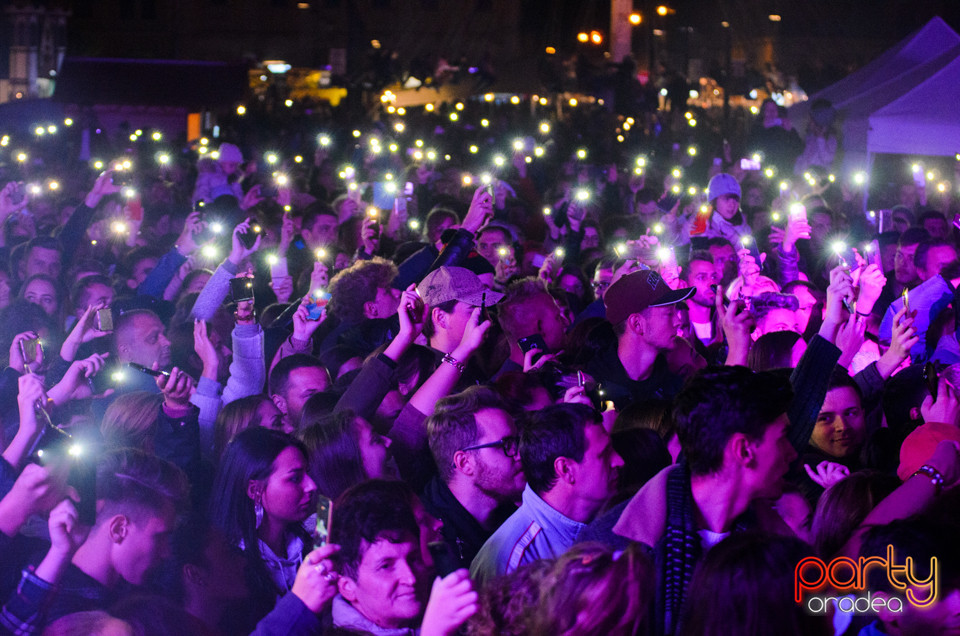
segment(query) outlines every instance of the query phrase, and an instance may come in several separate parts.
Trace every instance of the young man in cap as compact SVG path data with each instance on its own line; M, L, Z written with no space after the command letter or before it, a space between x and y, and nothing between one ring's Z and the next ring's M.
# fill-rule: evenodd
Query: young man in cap
M607 318L612 325L617 338L616 344L593 358L586 370L602 385L608 400L613 400L618 411L637 399L672 398L680 389L684 379L670 372L663 354L671 349L681 321L676 304L691 297L697 290L691 287L672 290L657 273L651 270L643 270L624 275L610 286L604 297Z
M428 274L417 287L417 291L427 307L427 315L423 330L429 345L437 355L439 364L441 358L449 356L460 344L463 339L465 329L474 309L478 307L490 307L503 299L503 294L489 289L483 285L478 275L463 267L449 266L442 266ZM478 371L470 365L461 382L461 386L468 386L478 379ZM464 367L468 366L468 360L457 360ZM481 316L481 322L486 318Z

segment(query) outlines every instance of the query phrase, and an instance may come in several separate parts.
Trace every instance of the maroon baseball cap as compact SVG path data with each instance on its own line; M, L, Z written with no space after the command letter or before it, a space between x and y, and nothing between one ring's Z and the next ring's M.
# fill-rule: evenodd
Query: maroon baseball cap
M690 287L674 290L669 287L658 273L652 270L643 270L624 275L608 288L604 296L607 320L613 324L617 324L625 320L632 314L640 312L647 308L670 305L687 299L695 294L696 288Z

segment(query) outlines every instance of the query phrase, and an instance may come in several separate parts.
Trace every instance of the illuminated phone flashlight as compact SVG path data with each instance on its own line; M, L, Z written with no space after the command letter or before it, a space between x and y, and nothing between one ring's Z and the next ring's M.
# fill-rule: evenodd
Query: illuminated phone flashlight
M786 191L790 189L790 183L787 181L781 181L779 185L779 188L781 192Z
M943 193L947 191L948 187L946 183L945 182L941 182L937 184L937 188L938 192Z
M687 151L688 155L692 156L696 156L698 151L696 146L688 146Z
M159 164L164 165L168 164L170 160L170 156L165 153L161 153L157 156L157 160Z
M34 131L35 135L39 136L43 136L46 132L45 128L41 126L37 126Z
M278 174L275 179L276 185L282 187L288 185L288 179L287 175L283 174Z
M710 212L710 207L706 204L702 204L699 209L699 213L704 214L709 214Z
M559 258L563 258L565 255L565 249L562 247L556 247L553 254Z
M211 232L214 234L222 234L224 230L224 227L222 223L215 221L210 223L209 227Z
M861 186L865 184L867 179L866 173L862 171L856 172L853 176L853 181L855 185Z
M413 154L413 158L418 161L422 160L423 158L423 152L420 150L415 150Z
M671 171L671 174L673 177L678 179L682 177L682 171L678 166Z
M53 180L49 182L48 186L51 191L55 191L59 189L60 185L58 181Z
M273 266L278 264L279 260L278 255L270 253L266 255L266 261L269 266Z
M428 150L426 153L426 157L428 161L435 161L437 156L436 151L432 150Z
M614 246L614 251L618 257L622 256L626 253L627 249L627 245L623 243L619 243Z
M318 137L318 144L322 147L326 147L330 145L332 139L328 135L324 134L320 134Z
M404 132L405 128L405 124L401 122L397 122L394 126L394 128L396 132L400 133Z
M468 186L472 185L473 181L473 180L472 176L468 174L464 174L462 177L462 182L463 186Z
M638 176L642 176L643 174L643 168L638 166L634 168L634 174Z
M0 147L5 147L9 145L10 139L9 135L5 135L2 137L0 137Z
M662 234L664 231L664 227L661 223L657 223L653 225L652 230L654 234Z
M130 160L126 159L121 163L122 169L126 170L130 170L132 168L132 164Z
M418 219L413 218L408 221L408 226L411 230L415 231L419 231L420 227L420 223Z
M646 158L643 156L638 156L636 159L636 165L639 167L645 167L646 163Z
M479 149L480 148L476 145L474 144L469 147L469 153L474 154L478 153Z
M552 208L549 206L544 206L543 211L543 215L546 216L551 216L552 214Z
M455 112L451 112L449 115L449 119L454 122L458 121L459 117L459 114Z
M674 194L680 194L682 189L681 185L679 184L674 184L671 188L671 192Z
M122 221L113 221L111 224L111 229L114 233L119 234L123 234L127 232L127 225Z
M397 153L399 149L399 145L395 143L391 143L388 147L389 151L392 153Z
M136 190L133 188L128 186L123 188L122 195L127 198L132 198L136 196Z
M495 155L493 158L493 163L498 167L502 167L505 163L505 158L501 155Z
M350 182L347 187L349 191L354 191L358 190L358 185L354 182Z
M74 121L73 119L68 117L64 119L64 125L69 127L73 125Z
M936 178L936 174L932 171L928 171L925 176L927 181L931 181L935 179Z
M846 266L848 265L845 258L844 259L843 254L847 248L847 245L842 241L836 241L830 246L834 252L839 258L839 262L841 266Z
M828 175L828 180L830 183L834 183L836 180L836 175L831 173L831 174Z
M508 256L509 252L509 250L505 247L501 247L499 248L498 249L498 254L500 257L504 257Z
M576 151L577 158L581 160L582 160L586 159L587 155L587 151L586 150L581 148Z
M381 154L382 152L382 147L379 145L372 145L370 151L374 154Z
M539 126L539 129L542 134L547 134L549 133L551 128L549 123L547 122L541 122Z
M519 139L514 140L513 145L513 149L518 152L523 150L524 148L524 143L523 139Z
M748 235L744 235L740 237L740 242L743 247L747 247L751 244L753 240L752 236Z
M771 220L774 222L779 222L782 218L780 213L775 211L771 213Z
M921 172L922 168L919 164L915 163L911 165L911 169L913 173L917 173Z
M541 157L543 156L545 151L543 147L537 145L534 149L534 155L537 157Z
M201 249L201 255L208 260L212 260L217 258L218 252L217 247L211 244L206 244Z
M269 164L273 165L277 163L279 159L276 153L270 152L265 155L266 160Z
M492 176L488 173L482 173L480 177L481 183L484 185L488 185L492 183Z
M369 206L367 209L367 215L371 218L375 219L379 218L379 209L373 206Z
M38 195L40 194L42 190L40 186L36 184L31 184L28 188L29 192L34 195Z
M761 162L763 156L759 153L754 153L751 157L753 161L757 162Z
M488 127L490 123L488 119L484 118L485 119L481 119L481 126L485 128Z
M674 256L674 250L669 247L660 247L657 251L658 258L662 263L666 263L670 261Z
M254 224L250 228L253 233L258 234L262 232L262 227L258 224Z
M162 133L158 131L154 131L151 136L153 140L158 142L162 140Z
M774 178L775 174L775 169L771 167L767 167L769 168L764 169L764 175L769 179L770 179Z
M315 250L315 256L317 260L323 260L327 258L327 253L326 249L321 247Z
M354 138L359 138L361 135L362 134L360 130L355 129L355 130L352 131L352 134Z
M303 157L300 155L296 155L294 158L295 163L299 163L298 164L303 162Z
M576 190L575 197L576 200L582 202L588 201L590 198L590 192L585 189L581 188Z

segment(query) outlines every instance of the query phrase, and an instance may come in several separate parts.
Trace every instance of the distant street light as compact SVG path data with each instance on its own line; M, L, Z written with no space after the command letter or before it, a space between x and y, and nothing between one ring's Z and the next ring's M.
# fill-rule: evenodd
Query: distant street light
M642 17L640 13L635 12L630 14L628 19L631 24L635 26L641 24L642 20Z

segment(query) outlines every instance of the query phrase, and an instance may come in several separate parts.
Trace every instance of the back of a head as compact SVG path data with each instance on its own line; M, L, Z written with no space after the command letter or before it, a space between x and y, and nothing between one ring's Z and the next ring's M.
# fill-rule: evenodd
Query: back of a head
M103 502L102 508L98 504L97 524L115 514L123 514L138 521L152 515L158 515L169 506L178 511L187 503L189 484L183 471L172 463L139 450L127 448L102 454L98 462L96 476L96 490L98 503Z
M240 432L252 426L260 425L270 428L267 422L259 422L256 417L258 409L262 402L270 399L260 394L237 399L224 405L218 413L214 427L214 437L215 455L219 457L229 442Z
M99 428L105 444L109 448L121 448L128 447L147 451L146 444L152 440L155 434L155 426L163 395L144 391L134 391L117 396L107 408Z
M382 539L395 543L419 539L419 529L410 504L412 492L403 482L383 480L369 480L346 490L334 502L329 538L330 542L342 547L336 557L344 573L353 578L357 577L357 570L367 547Z
M155 595L135 594L124 598L111 610L115 616L132 626L134 634L148 636L202 636L208 632L200 630L199 623L180 605L164 597Z
M655 591L655 568L636 542L617 556L611 548L598 544L585 543L576 545L569 551L558 558L551 571L541 583L539 602L533 610L530 633L563 636L629 636L644 632Z
M430 449L437 465L440 477L448 483L454 474L453 457L456 452L469 446L476 444L481 434L477 426L475 416L477 411L490 408L504 409L503 401L497 393L486 387L477 386L469 388L462 392L443 398L437 402L434 412L426 422Z
M909 227L901 234L900 234L898 242L900 247L905 247L919 244L930 239L930 235L924 228L916 227Z
M894 476L871 470L853 472L847 477L833 484L823 492L817 502L812 522L812 539L817 552L825 560L836 555L873 508L883 499L899 486L899 480Z
M722 467L725 447L730 438L738 432L755 439L760 439L769 425L786 412L793 398L793 393L789 380L770 372L755 373L744 367L721 367L707 369L692 377L675 399L674 418L680 443L692 475L703 475L715 473Z
M309 205L303 210L302 217L302 226L304 229L311 230L319 218L323 216L329 216L337 218L337 214L330 205L321 201L315 201Z
M357 414L349 409L332 412L326 409L322 415L318 412L313 415L305 407L301 430L301 436L307 451L309 474L316 484L320 493L329 498L335 499L346 490L366 479L356 425ZM313 396L308 401L307 405L318 396Z
M87 636L103 634L110 634L114 636L135 635L132 626L112 616L104 611L95 610L91 611L77 612L65 615L48 624L42 631L42 636Z
M799 333L792 331L777 331L764 334L758 338L751 348L748 357L748 365L754 372L766 371L781 368L790 368L792 364L792 354L794 346L803 337Z
M794 601L794 573L798 562L811 554L811 548L799 539L756 532L739 532L732 534L708 551L690 583L684 618L679 633L684 636L723 636L735 634L819 635L827 636L833 632L826 617L812 615Z
M548 407L534 414L521 433L519 450L523 471L532 490L538 494L551 490L558 480L554 467L555 460L560 457L567 457L576 462L582 461L587 447L587 442L585 430L587 425L599 425L601 421L600 415L593 408L580 404L562 404Z
M531 633L529 624L531 609L537 607L541 585L552 572L554 564L553 559L543 558L523 565L515 570L493 579L484 585L480 592L479 610L468 622L465 627L467 636L527 636Z
M536 325L538 318L539 302L552 302L552 298L544 286L542 281L536 278L528 277L511 282L506 288L504 296L497 305L497 315L501 326L508 336L514 339L521 338L537 332Z

